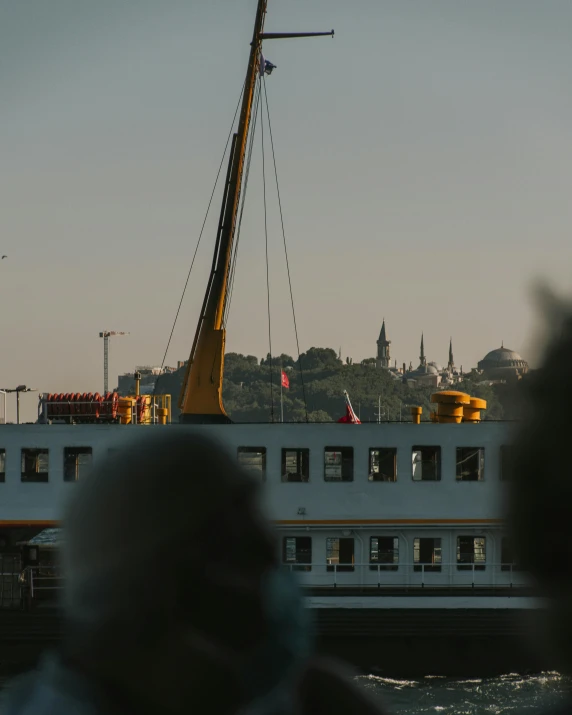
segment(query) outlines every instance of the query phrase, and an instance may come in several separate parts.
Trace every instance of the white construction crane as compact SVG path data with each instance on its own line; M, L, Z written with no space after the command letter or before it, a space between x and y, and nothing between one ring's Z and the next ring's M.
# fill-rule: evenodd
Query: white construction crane
M113 331L108 331L106 330L99 333L99 337L104 339L104 394L109 391L108 374L109 350L109 338L112 336L122 336L131 334L129 332Z

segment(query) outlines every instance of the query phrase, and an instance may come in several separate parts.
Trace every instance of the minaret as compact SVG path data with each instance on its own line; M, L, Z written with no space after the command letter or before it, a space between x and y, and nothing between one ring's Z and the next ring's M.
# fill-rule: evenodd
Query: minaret
M380 334L377 343L377 366L387 369L390 367L390 347L391 341L387 340L386 334L385 319L383 319Z
M382 325L379 337L377 341L377 358L376 363L377 367L388 369L390 366L390 347L391 341L387 340L386 335L385 319L383 319Z
M423 332L421 337L420 352L420 366L425 366L426 364L426 360L424 352L424 341Z
M454 370L454 362L453 353L452 342L452 338L450 338L449 354L448 363L447 367L449 372L453 372Z

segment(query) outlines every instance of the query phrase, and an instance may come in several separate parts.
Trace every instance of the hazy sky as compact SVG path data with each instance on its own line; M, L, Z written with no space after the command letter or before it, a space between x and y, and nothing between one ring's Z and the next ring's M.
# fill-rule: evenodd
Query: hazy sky
M572 4L567 0L403 0L269 0L266 30L336 30L335 38L267 41L264 55L279 67L267 80L302 348L329 345L358 360L372 355L383 316L397 361L416 361L421 330L429 360L446 361L449 336L453 336L456 363L469 367L502 342L529 357L533 313L527 296L531 279L540 274L567 290L572 260L570 187L572 183ZM0 3L0 251L10 257L0 263L1 384L8 387L23 383L44 391L93 391L102 389L102 343L97 334L102 329L131 331L111 344L112 377L139 364L160 364L245 72L256 0L6 0ZM228 349L260 356L268 351L260 145L251 172L228 336ZM273 350L294 353L295 347L275 194L269 185ZM216 199L167 363L187 358L208 273L219 207Z

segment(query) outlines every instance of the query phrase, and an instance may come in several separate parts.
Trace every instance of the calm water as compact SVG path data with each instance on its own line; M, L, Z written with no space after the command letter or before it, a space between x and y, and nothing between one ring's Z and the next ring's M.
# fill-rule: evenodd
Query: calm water
M390 715L501 715L519 714L530 715L559 701L569 692L572 682L556 673L547 672L536 676L507 675L495 678L479 679L451 679L439 677L428 677L418 680L401 680L385 678L374 675L361 676L356 679L361 686L375 695ZM0 673L0 690L12 678Z
M539 709L558 703L570 689L572 682L556 673L547 672L536 676L505 675L500 677L483 679L452 679L437 677L429 677L418 680L399 680L384 678L373 675L357 677L358 682L365 688L376 695L385 706L389 713L419 715L426 713L444 715L502 715L516 713L524 713L530 715Z

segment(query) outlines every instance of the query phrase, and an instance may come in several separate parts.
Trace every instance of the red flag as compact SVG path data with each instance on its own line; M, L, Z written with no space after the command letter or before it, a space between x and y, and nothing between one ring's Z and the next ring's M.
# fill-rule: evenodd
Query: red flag
M338 423L346 423L361 424L361 422L350 406L346 406L346 415L342 417L337 420Z
M347 391L344 391L344 394L346 402L346 415L338 419L338 423L344 423L361 424L361 422L355 413L352 407Z
M281 371L281 384L283 388L289 388L289 379L287 375L284 371Z

